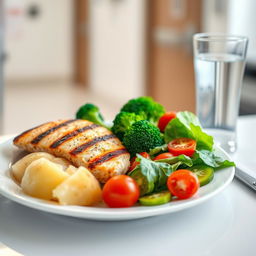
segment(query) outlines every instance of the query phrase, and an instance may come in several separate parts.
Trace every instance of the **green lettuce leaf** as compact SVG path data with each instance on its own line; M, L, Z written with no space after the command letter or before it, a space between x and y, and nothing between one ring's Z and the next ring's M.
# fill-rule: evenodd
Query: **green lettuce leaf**
M200 123L198 119L193 113L186 111L182 112L178 112L176 118L175 118L169 122L169 123L165 129L164 138L166 143L167 143L174 139L183 137L190 138L196 140L197 144L197 149L200 150L202 149L211 151L213 146L213 137L203 132Z

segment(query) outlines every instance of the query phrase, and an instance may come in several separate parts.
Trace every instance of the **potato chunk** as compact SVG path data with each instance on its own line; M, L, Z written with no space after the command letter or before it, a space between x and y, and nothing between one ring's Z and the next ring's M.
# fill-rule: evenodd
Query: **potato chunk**
M48 200L52 199L52 191L60 184L70 175L63 171L63 167L61 165L54 163L49 160L45 158L40 158L40 159L33 161L26 169L23 177L21 182L21 186L24 192L32 196Z
M74 174L74 173L79 169L72 165L69 165L67 169L64 171L70 175Z
M16 180L20 183L26 169L32 162L41 158L52 160L54 159L54 156L50 154L43 152L36 152L27 155L18 161L13 165L12 166L12 173Z
M49 159L51 160L55 163L60 164L64 169L65 170L70 166L70 162L67 160L63 158L59 158L55 157L53 159Z
M84 167L79 167L75 173L70 176L65 180L57 187L53 191L53 196L59 200L60 204L65 205L79 205L83 206L87 205L87 206L95 204L101 200L101 188L99 183L95 177Z

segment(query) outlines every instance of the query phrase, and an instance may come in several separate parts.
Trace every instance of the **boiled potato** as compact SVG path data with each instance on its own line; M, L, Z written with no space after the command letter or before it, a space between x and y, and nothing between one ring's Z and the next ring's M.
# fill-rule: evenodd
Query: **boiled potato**
M55 159L54 158L54 156L50 154L43 152L36 152L27 155L18 161L13 165L12 166L12 173L16 180L20 183L27 167L28 166L34 161L43 157L43 158L51 160Z
M70 175L63 171L63 167L62 166L51 161L45 158L40 158L40 159L33 161L26 169L23 177L21 182L21 186L25 193L32 196L48 200L52 199L52 191Z
M70 175L74 174L74 173L79 169L72 165L69 165L67 169L65 170L67 174L68 173Z
M61 158L53 157L55 158L51 159L54 163L60 164L64 169L65 170L69 167L70 163L69 161L63 158Z
M101 200L101 194L102 194L100 185L96 178L84 167L79 167L75 173L68 178L63 181L60 185L53 190L53 197L59 200L60 204L65 205L76 205L87 206L95 204Z

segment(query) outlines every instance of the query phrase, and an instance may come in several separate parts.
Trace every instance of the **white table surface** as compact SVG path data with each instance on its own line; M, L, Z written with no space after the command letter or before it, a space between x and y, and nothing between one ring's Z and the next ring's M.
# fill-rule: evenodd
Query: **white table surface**
M27 256L71 256L90 255L94 256L111 255L144 255L151 256L177 255L181 256L185 255L232 256L256 255L255 249L256 211L256 193L235 179L225 191L203 204L190 209L179 212L161 216L132 221L110 222L89 221L49 214L22 206L0 196L0 241L19 252ZM256 169L256 152L255 148L256 142L256 116L240 118L238 124L238 140L239 148L234 158L247 162Z

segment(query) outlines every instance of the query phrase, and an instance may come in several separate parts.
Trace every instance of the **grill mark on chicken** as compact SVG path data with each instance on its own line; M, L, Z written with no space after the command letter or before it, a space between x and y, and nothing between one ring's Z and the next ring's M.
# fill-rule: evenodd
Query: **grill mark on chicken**
M99 127L99 125L95 124L90 124L92 125L88 125L83 127L70 132L53 142L49 147L54 149L58 147L64 143L65 142L73 138L79 134L87 130L93 129Z
M18 142L20 138L21 138L33 130L43 126L51 122L47 122L47 123L42 124L34 127L23 132L19 135L14 138L13 142L16 143Z
M112 138L116 138L117 137L113 134L109 134L99 137L97 137L77 147L71 151L70 152L71 155L75 156L83 152L87 149L91 147L97 143L104 141L106 141Z
M124 148L120 148L122 149L118 149L107 153L108 154L102 155L101 156L94 159L89 163L88 168L91 169L95 168L95 166L96 166L114 158L123 154L125 154L129 152Z
M40 134L31 141L31 144L37 144L44 138L58 129L67 125L77 120L73 119L71 120L69 120L57 125L50 128L44 132Z

